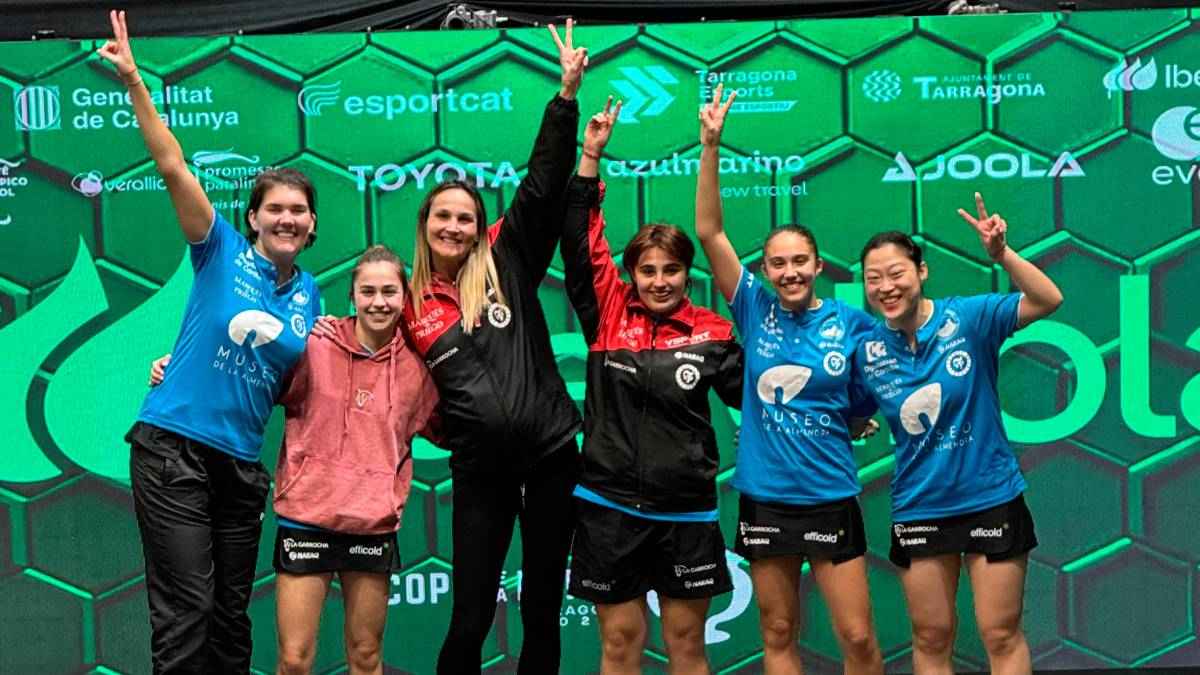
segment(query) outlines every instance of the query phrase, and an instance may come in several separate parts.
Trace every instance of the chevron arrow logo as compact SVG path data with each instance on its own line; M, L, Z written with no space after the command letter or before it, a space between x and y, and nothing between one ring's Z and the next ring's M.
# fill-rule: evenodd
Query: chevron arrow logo
M675 99L674 95L664 87L668 85L676 85L680 82L662 66L629 67L618 68L623 78L609 81L624 101L618 123L639 123L639 115L649 117L661 115Z

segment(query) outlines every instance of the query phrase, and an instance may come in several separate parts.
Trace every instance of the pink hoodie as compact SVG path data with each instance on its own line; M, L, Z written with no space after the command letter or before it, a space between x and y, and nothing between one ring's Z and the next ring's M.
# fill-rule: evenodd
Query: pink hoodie
M337 337L328 339L311 335L279 403L285 407L286 418L284 438L276 472L275 512L289 519L338 532L356 534L383 534L396 531L411 487L412 471L410 442L415 433L425 433L439 396L426 366L406 342L402 333L372 355L367 355L355 336L355 317L337 319Z

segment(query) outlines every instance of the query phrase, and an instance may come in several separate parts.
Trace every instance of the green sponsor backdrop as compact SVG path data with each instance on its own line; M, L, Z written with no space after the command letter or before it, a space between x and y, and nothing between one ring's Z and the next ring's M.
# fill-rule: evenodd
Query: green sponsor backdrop
M1190 300L1200 282L1196 157L1200 154L1200 29L1197 9L1116 13L581 28L576 39L592 49L581 105L593 112L611 92L627 102L606 162L608 233L618 251L639 223L657 219L690 225L698 159L696 105L718 81L741 92L727 129L722 183L731 238L749 266L759 264L761 238L774 225L796 221L815 228L827 263L819 291L862 302L857 252L867 236L885 227L911 231L927 246L933 295L1009 290L1009 283L954 212L978 189L1012 224L1011 243L1055 277L1068 298L1059 313L1009 340L999 385L1042 542L1030 562L1024 625L1039 668L1198 664L1200 461L1200 326ZM92 54L93 42L0 44L0 438L0 672L147 672L148 624L139 546L128 489L128 449L121 439L142 398L148 361L170 348L192 277L168 199L140 140L119 82ZM384 241L409 256L417 202L428 187L448 176L476 180L496 214L520 180L541 109L556 87L557 61L544 30L141 40L134 44L146 81L218 209L237 223L255 173L270 165L296 166L319 185L322 240L301 259L320 279L329 313L347 313L348 268L365 245ZM407 567L395 577L384 659L400 672L431 673L450 608L450 482L445 452L422 443L401 539ZM909 667L909 628L896 575L887 561L890 459L886 435L856 448L868 525L871 593L888 668ZM715 601L706 628L710 659L719 672L758 671L757 617L744 562L729 554L737 590ZM490 670L511 669L521 640L519 547L514 545L498 595L497 621L484 651ZM565 378L581 398L584 354L556 264L542 291ZM589 672L598 664L597 621L588 603L568 597L562 611L565 672ZM273 578L268 552L275 531L269 513L254 598L255 668L268 673L274 665ZM838 654L821 601L806 583L801 647L814 672L835 671ZM722 442L721 515L727 537L735 526L736 496L730 490L737 413L721 411L714 419ZM964 582L955 656L963 669L987 667ZM339 671L342 607L335 587L322 628L318 669ZM702 261L694 272L696 301L720 308ZM665 651L656 628L645 656L653 671L662 671ZM276 417L263 457L273 465L281 425Z

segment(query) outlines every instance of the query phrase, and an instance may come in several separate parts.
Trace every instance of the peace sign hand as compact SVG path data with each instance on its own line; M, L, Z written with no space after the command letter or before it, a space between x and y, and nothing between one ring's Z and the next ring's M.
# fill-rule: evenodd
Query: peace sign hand
M607 100L603 111L597 113L590 118L585 128L584 145L584 152L600 155L609 140L615 122L619 117L623 101L618 100L614 109L612 105L612 96L610 95Z
M573 35L574 19L568 18L566 23L565 42L561 39L554 24L549 24L548 28L558 48L562 75L562 88L560 94L564 99L570 100L574 98L581 84L583 74L588 62L587 49L583 47L577 48L573 46Z
M130 48L125 12L113 10L109 12L114 37L97 50L98 55L115 66L119 75L127 84L133 79L137 72L137 67Z
M1006 233L1007 229L1007 223L998 213L988 214L982 196L976 191L975 198L978 217L973 217L964 209L958 209L959 215L968 223L974 227L990 259L996 262L1001 260L1007 247Z
M701 123L701 129L700 140L703 145L709 147L715 147L719 144L725 118L737 94L736 90L732 91L724 103L720 103L723 92L723 84L717 84L712 101L702 106L699 112L699 116Z

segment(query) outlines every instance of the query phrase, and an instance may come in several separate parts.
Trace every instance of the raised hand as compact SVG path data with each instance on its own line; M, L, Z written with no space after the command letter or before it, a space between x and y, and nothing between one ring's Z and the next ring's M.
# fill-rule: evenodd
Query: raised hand
M701 125L700 141L704 146L715 147L719 144L725 118L737 94L736 90L732 91L724 103L721 102L723 91L723 84L717 84L712 101L701 107L699 114Z
M622 102L618 99L615 108L611 106L614 98L610 95L603 110L593 115L587 123L585 130L583 150L585 154L589 153L598 158L609 141L615 121L619 118Z
M982 196L977 191L975 195L977 218L973 216L963 209L958 209L958 214L968 223L974 227L990 259L996 262L1000 261L1007 247L1006 233L1007 229L1007 223L998 213L988 214Z
M565 33L565 42L560 37L554 24L549 24L548 28L558 48L562 75L562 86L560 94L564 99L570 100L574 98L581 84L583 74L588 62L587 49L583 47L576 48L573 44L573 31L574 23L573 19L567 18Z
M97 50L99 56L114 65L121 79L129 86L136 84L137 68L130 47L125 15L124 11L111 10L110 17L114 37Z

